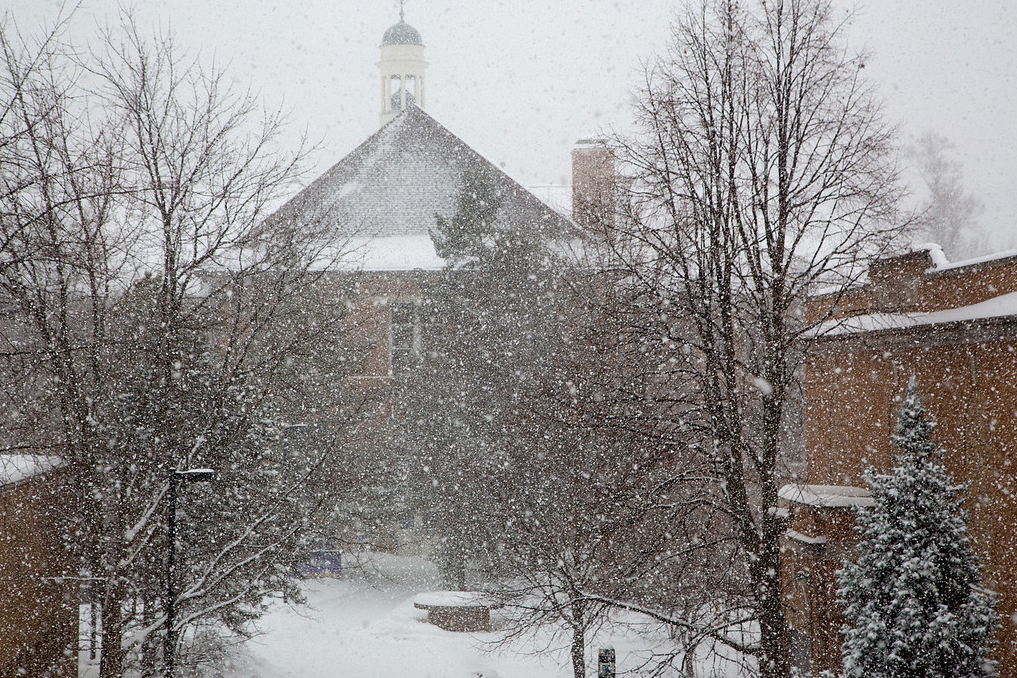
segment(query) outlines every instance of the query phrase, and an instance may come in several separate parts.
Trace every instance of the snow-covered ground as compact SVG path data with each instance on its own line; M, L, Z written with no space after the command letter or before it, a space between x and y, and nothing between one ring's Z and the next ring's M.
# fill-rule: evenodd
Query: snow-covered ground
M359 678L432 677L470 677L557 676L553 666L541 667L538 658L494 656L483 651L485 634L449 633L424 622L427 613L413 608L412 597L417 593L439 587L433 569L416 559L388 557L368 563L359 571L347 569L347 578L309 580L304 587L310 608L293 609L279 604L259 623L263 634L249 642L239 655L232 678L333 678L346 676Z
M571 667L563 640L556 640L547 632L508 647L497 646L498 633L453 633L426 623L426 613L413 607L412 598L420 592L442 588L434 567L420 559L378 555L360 569L348 569L345 578L309 580L305 587L310 608L295 609L279 604L260 621L261 634L240 648L226 678L478 678L571 678ZM634 630L618 627L594 640L589 651L589 669L595 673L596 647L612 644L618 652L619 673L643 663L651 646L662 648L667 641L659 629Z

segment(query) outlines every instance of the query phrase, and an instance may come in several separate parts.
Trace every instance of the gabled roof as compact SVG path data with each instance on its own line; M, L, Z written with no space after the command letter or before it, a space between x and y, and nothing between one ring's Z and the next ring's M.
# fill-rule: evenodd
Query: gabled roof
M412 258L419 261L428 260L428 256L420 256L419 248L430 244L429 231L435 227L437 214L448 219L455 213L464 175L469 170L481 170L492 178L502 201L497 221L502 228L533 228L552 237L568 237L574 227L566 218L553 210L458 138L417 106L409 106L406 110L300 192L273 215L273 219L317 220L324 219L334 223L338 232L359 242L374 241L369 248L386 245L380 239L391 239L390 244L415 242L417 249ZM418 266L402 265L386 251L385 262L372 270L404 270Z

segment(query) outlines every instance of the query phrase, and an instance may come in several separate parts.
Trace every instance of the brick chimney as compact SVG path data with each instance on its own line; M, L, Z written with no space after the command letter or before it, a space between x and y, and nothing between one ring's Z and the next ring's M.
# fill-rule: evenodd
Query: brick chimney
M616 206L615 163L614 154L604 139L591 138L578 140L572 152L572 215L575 222L592 233L606 236L614 224Z
M871 261L869 268L869 278L879 306L883 311L912 312L931 310L925 307L924 298L925 272L932 266L933 260L928 250L921 249L904 254Z

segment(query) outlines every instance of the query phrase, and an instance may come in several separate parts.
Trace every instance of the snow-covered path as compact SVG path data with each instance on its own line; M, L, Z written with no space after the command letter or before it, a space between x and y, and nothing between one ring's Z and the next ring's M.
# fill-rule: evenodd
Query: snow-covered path
M295 609L279 604L268 612L260 623L262 634L239 648L234 665L223 678L571 678L572 671L564 639L555 639L548 628L510 647L494 648L497 633L452 633L426 623L426 613L413 607L412 598L418 593L442 588L434 566L418 558L403 558L375 554L364 568L348 568L344 578L309 580L304 588L310 607ZM627 625L611 624L588 642L588 672L596 672L596 648L609 644L617 649L619 675L642 665L654 647L658 651L673 647L658 627L640 625L635 617ZM697 675L731 677L740 675L736 667L713 656L701 657Z
M296 610L280 605L269 612L259 624L263 634L246 644L229 678L477 678L565 678L572 675L563 652L542 652L538 655L509 651L493 652L487 643L495 637L491 634L450 633L423 622L426 613L413 608L411 600L416 593L440 587L433 571L414 559L383 561L383 570L352 574L348 580L325 579L308 581L305 590L311 609Z

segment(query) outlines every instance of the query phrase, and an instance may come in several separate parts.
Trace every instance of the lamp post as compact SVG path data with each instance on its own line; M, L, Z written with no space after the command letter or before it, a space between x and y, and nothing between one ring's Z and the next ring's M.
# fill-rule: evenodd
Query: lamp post
M185 470L174 470L170 473L168 491L168 512L167 533L168 543L167 574L166 629L164 641L164 651L165 673L166 678L173 678L175 669L175 658L176 632L174 627L175 615L175 599L176 595L174 574L175 566L175 555L177 488L179 483L210 482L216 473L210 469L200 468Z

